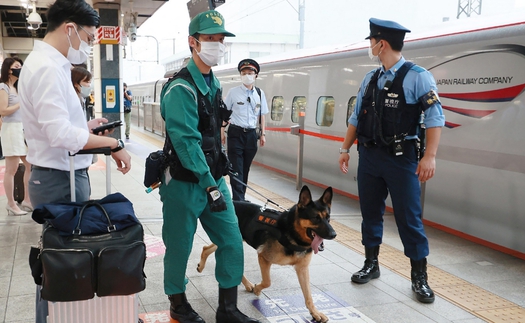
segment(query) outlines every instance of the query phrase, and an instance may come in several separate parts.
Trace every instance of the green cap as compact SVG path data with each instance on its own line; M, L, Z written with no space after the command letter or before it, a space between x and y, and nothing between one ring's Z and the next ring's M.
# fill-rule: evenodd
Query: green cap
M189 27L189 35L193 35L196 33L207 35L222 34L228 36L235 37L235 35L229 32L224 29L224 18L219 12L214 10L203 12L195 16L191 21Z

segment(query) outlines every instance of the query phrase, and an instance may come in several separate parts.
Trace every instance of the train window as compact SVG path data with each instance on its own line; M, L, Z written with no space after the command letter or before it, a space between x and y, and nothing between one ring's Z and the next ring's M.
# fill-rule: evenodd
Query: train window
M302 96L297 96L293 98L292 107L291 120L294 124L299 122L299 112L301 111L305 112L306 110L306 106L307 100L306 102L306 97Z
M347 112L346 123L347 128L348 126L348 120L354 111L355 109L356 100L356 96L354 96L350 98L348 102Z
M284 98L281 96L276 96L272 98L271 116L271 120L276 121L282 121L283 117L284 107Z
M335 99L331 96L323 96L318 99L317 105L316 120L317 125L322 126L326 126L328 127L332 125L335 105Z

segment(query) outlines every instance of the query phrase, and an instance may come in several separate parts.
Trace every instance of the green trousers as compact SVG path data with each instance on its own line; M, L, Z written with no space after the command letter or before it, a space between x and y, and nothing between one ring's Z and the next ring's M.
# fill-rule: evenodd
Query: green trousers
M230 193L223 177L217 181L219 188L227 202L227 210L219 212L211 212L208 205L206 191L197 184L180 181L172 179L167 186L163 184L160 188L160 194L163 205L163 220L162 235L166 250L164 258L164 289L166 294L170 295L185 292L187 281L185 273L189 256L192 248L198 219L211 240L218 248L215 253L216 261L215 275L220 288L229 288L241 284L244 266L243 244ZM197 264L193 264L191 268L196 268Z

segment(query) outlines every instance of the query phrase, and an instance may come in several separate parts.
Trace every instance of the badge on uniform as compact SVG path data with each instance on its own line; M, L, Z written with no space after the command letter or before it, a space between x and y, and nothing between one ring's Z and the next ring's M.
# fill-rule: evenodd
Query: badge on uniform
M403 140L401 139L394 139L393 143L393 151L395 156L399 156L403 155L404 151L403 150Z
M428 109L430 107L434 104L438 102L439 102L439 98L437 94L432 90L430 91L424 95L419 99L421 103L423 106L424 110Z
M238 104L236 105L244 105L244 102L240 101L236 103Z

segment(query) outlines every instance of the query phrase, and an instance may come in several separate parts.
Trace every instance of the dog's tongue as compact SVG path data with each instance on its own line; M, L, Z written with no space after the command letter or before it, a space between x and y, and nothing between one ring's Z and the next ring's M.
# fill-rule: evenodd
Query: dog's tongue
M323 241L323 238L320 237L314 233L313 232L314 238L314 239L311 244L311 247L314 253L317 254L319 250L319 247Z

